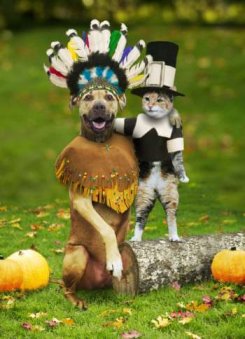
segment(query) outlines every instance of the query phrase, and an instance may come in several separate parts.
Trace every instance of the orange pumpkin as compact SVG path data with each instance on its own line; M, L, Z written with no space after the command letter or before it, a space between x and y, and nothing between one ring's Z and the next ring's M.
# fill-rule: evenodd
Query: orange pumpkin
M20 286L20 290L32 290L37 289L43 287L47 285L49 280L49 274L50 272L48 264L45 258L39 253L31 249L26 249L28 250L23 250L15 252L7 258L16 262L21 267L23 274L23 280Z
M4 259L0 260L0 292L7 291L13 291L11 290L19 289L23 281L23 273L21 268L19 264L12 260L8 259L2 260Z
M245 250L236 250L234 247L230 250L226 249L221 251L216 254L213 260L211 267L212 274L215 279L221 282L227 282L239 284L245 284Z

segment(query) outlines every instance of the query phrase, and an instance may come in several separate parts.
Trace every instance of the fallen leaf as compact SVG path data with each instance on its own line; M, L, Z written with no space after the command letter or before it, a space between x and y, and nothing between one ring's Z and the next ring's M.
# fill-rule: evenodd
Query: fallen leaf
M201 339L201 337L191 332L187 331L184 332L190 337L194 339Z
M210 296L206 295L202 297L203 303L209 306L210 308L213 304L213 301Z
M41 211L37 213L36 212L36 216L39 218L42 218L47 216L51 213L49 213L45 211Z
M242 314L242 318L245 318L245 314Z
M178 321L180 323L184 325L192 321L193 317L186 317Z
M179 318L183 318L192 317L196 316L191 312L189 311L181 311L181 310L177 312L173 312L169 314L169 317L173 319Z
M123 313L131 316L132 314L132 310L129 308L123 308L122 314Z
M28 315L29 317L35 319L33 318L38 318L43 317L47 315L47 313L43 312L38 312L36 313L31 313Z
M165 318L161 316L156 317L158 318L152 320L151 322L153 323L156 328L162 328L166 327L170 325L170 322L168 318Z
M20 225L19 223L15 223L11 225L12 227L20 230L24 230L23 229Z
M126 321L125 318L121 317L117 318L116 319L116 320L108 322L102 325L105 327L108 327L121 328L124 322Z
M26 233L26 237L32 238L36 237L37 233L36 231L34 231Z
M130 330L132 331L126 332L121 334L121 337L125 339L131 339L138 338L142 336L142 334L135 330Z
M186 305L186 309L191 311L204 312L208 309L209 309L209 305L205 304L198 304L196 301L192 301Z
M33 332L41 332L45 331L45 328L39 325L33 325L31 329Z
M171 287L177 291L179 291L181 289L181 285L176 281L172 283L171 286Z
M203 222L207 222L209 219L209 215L204 215L200 217L199 220L199 221Z
M64 227L64 226L63 224L53 223L55 224L50 224L52 225L48 226L48 231L51 232L56 232L60 230L60 229Z
M21 220L21 218L18 218L8 221L8 224L15 224L20 222Z
M73 319L69 318L66 318L61 321L66 325L71 326L75 324L73 323L75 323Z
M238 296L237 292L236 294L235 292L232 288L228 286L223 286L225 287L222 287L218 294L215 298L215 299L220 300L226 301L230 300L233 300L237 298Z
M109 315L118 312L116 310L112 309L108 310L106 310L101 313L100 315L103 317L105 317Z
M56 215L58 217L62 219L69 220L70 218L70 210L68 209L59 209Z
M23 323L22 323L21 327L22 325L22 329L23 328L26 330L32 330L32 324L31 324L27 322Z
M52 328L56 327L61 323L63 322L61 321L56 318L51 318L53 319L45 321L48 325L48 326Z
M7 206L0 206L0 212L6 212L7 210Z
M245 302L245 294L243 295L238 295L238 298L237 296L236 301L241 302Z
M1 297L0 301L4 303L2 303L0 304L0 308L3 309L7 310L13 308L15 305L16 299L13 297L9 295Z
M40 224L31 224L30 227L33 231L37 231L40 230L45 228Z
M64 248L59 248L61 249L52 249L53 252L57 254L62 254L66 251L65 250Z
M231 317L236 315L237 313L237 309L238 308L234 307L229 311L224 313L225 316Z
M176 304L179 308L186 309L186 305L182 302L180 302Z

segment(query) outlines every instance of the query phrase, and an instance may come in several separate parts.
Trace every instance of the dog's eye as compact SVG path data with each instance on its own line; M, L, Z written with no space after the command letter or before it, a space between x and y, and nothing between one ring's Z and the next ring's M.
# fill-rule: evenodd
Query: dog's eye
M113 95L109 94L106 94L105 97L106 100L109 101L113 101L114 99Z
M88 101L92 101L94 99L93 96L94 95L88 94L84 96L86 97L83 98L83 100Z

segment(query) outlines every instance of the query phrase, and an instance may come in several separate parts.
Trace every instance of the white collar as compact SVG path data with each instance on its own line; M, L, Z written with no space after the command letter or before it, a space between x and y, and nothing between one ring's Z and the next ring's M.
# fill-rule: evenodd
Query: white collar
M155 129L158 135L158 136L163 137L170 138L172 131L173 127L171 125L169 121L169 117L168 115L163 117L164 118L156 119L150 117L144 113L140 113L137 117L136 124L133 133L133 137L136 138L140 138L142 137L152 129Z

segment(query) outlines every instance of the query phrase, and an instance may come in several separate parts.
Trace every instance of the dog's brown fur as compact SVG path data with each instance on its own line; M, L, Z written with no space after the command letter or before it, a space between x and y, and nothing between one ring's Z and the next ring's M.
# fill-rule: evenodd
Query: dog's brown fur
M111 285L112 275L120 279L122 268L122 263L120 254L118 250L118 244L124 241L128 229L129 221L129 209L122 213L118 213L104 204L92 202L91 196L86 197L70 188L71 222L71 230L69 239L65 251L65 255L63 265L63 278L65 289L65 296L75 305L82 309L86 308L84 300L79 299L75 294L76 290L80 288L88 289L101 288ZM108 91L100 90L95 90L84 95L78 102L82 125L82 135L94 142L105 142L113 134L113 118L115 117L120 106L124 106L125 102L125 97L121 97L120 100ZM104 130L97 132L93 130L92 121L98 118L109 121ZM93 164L96 168L96 157Z

